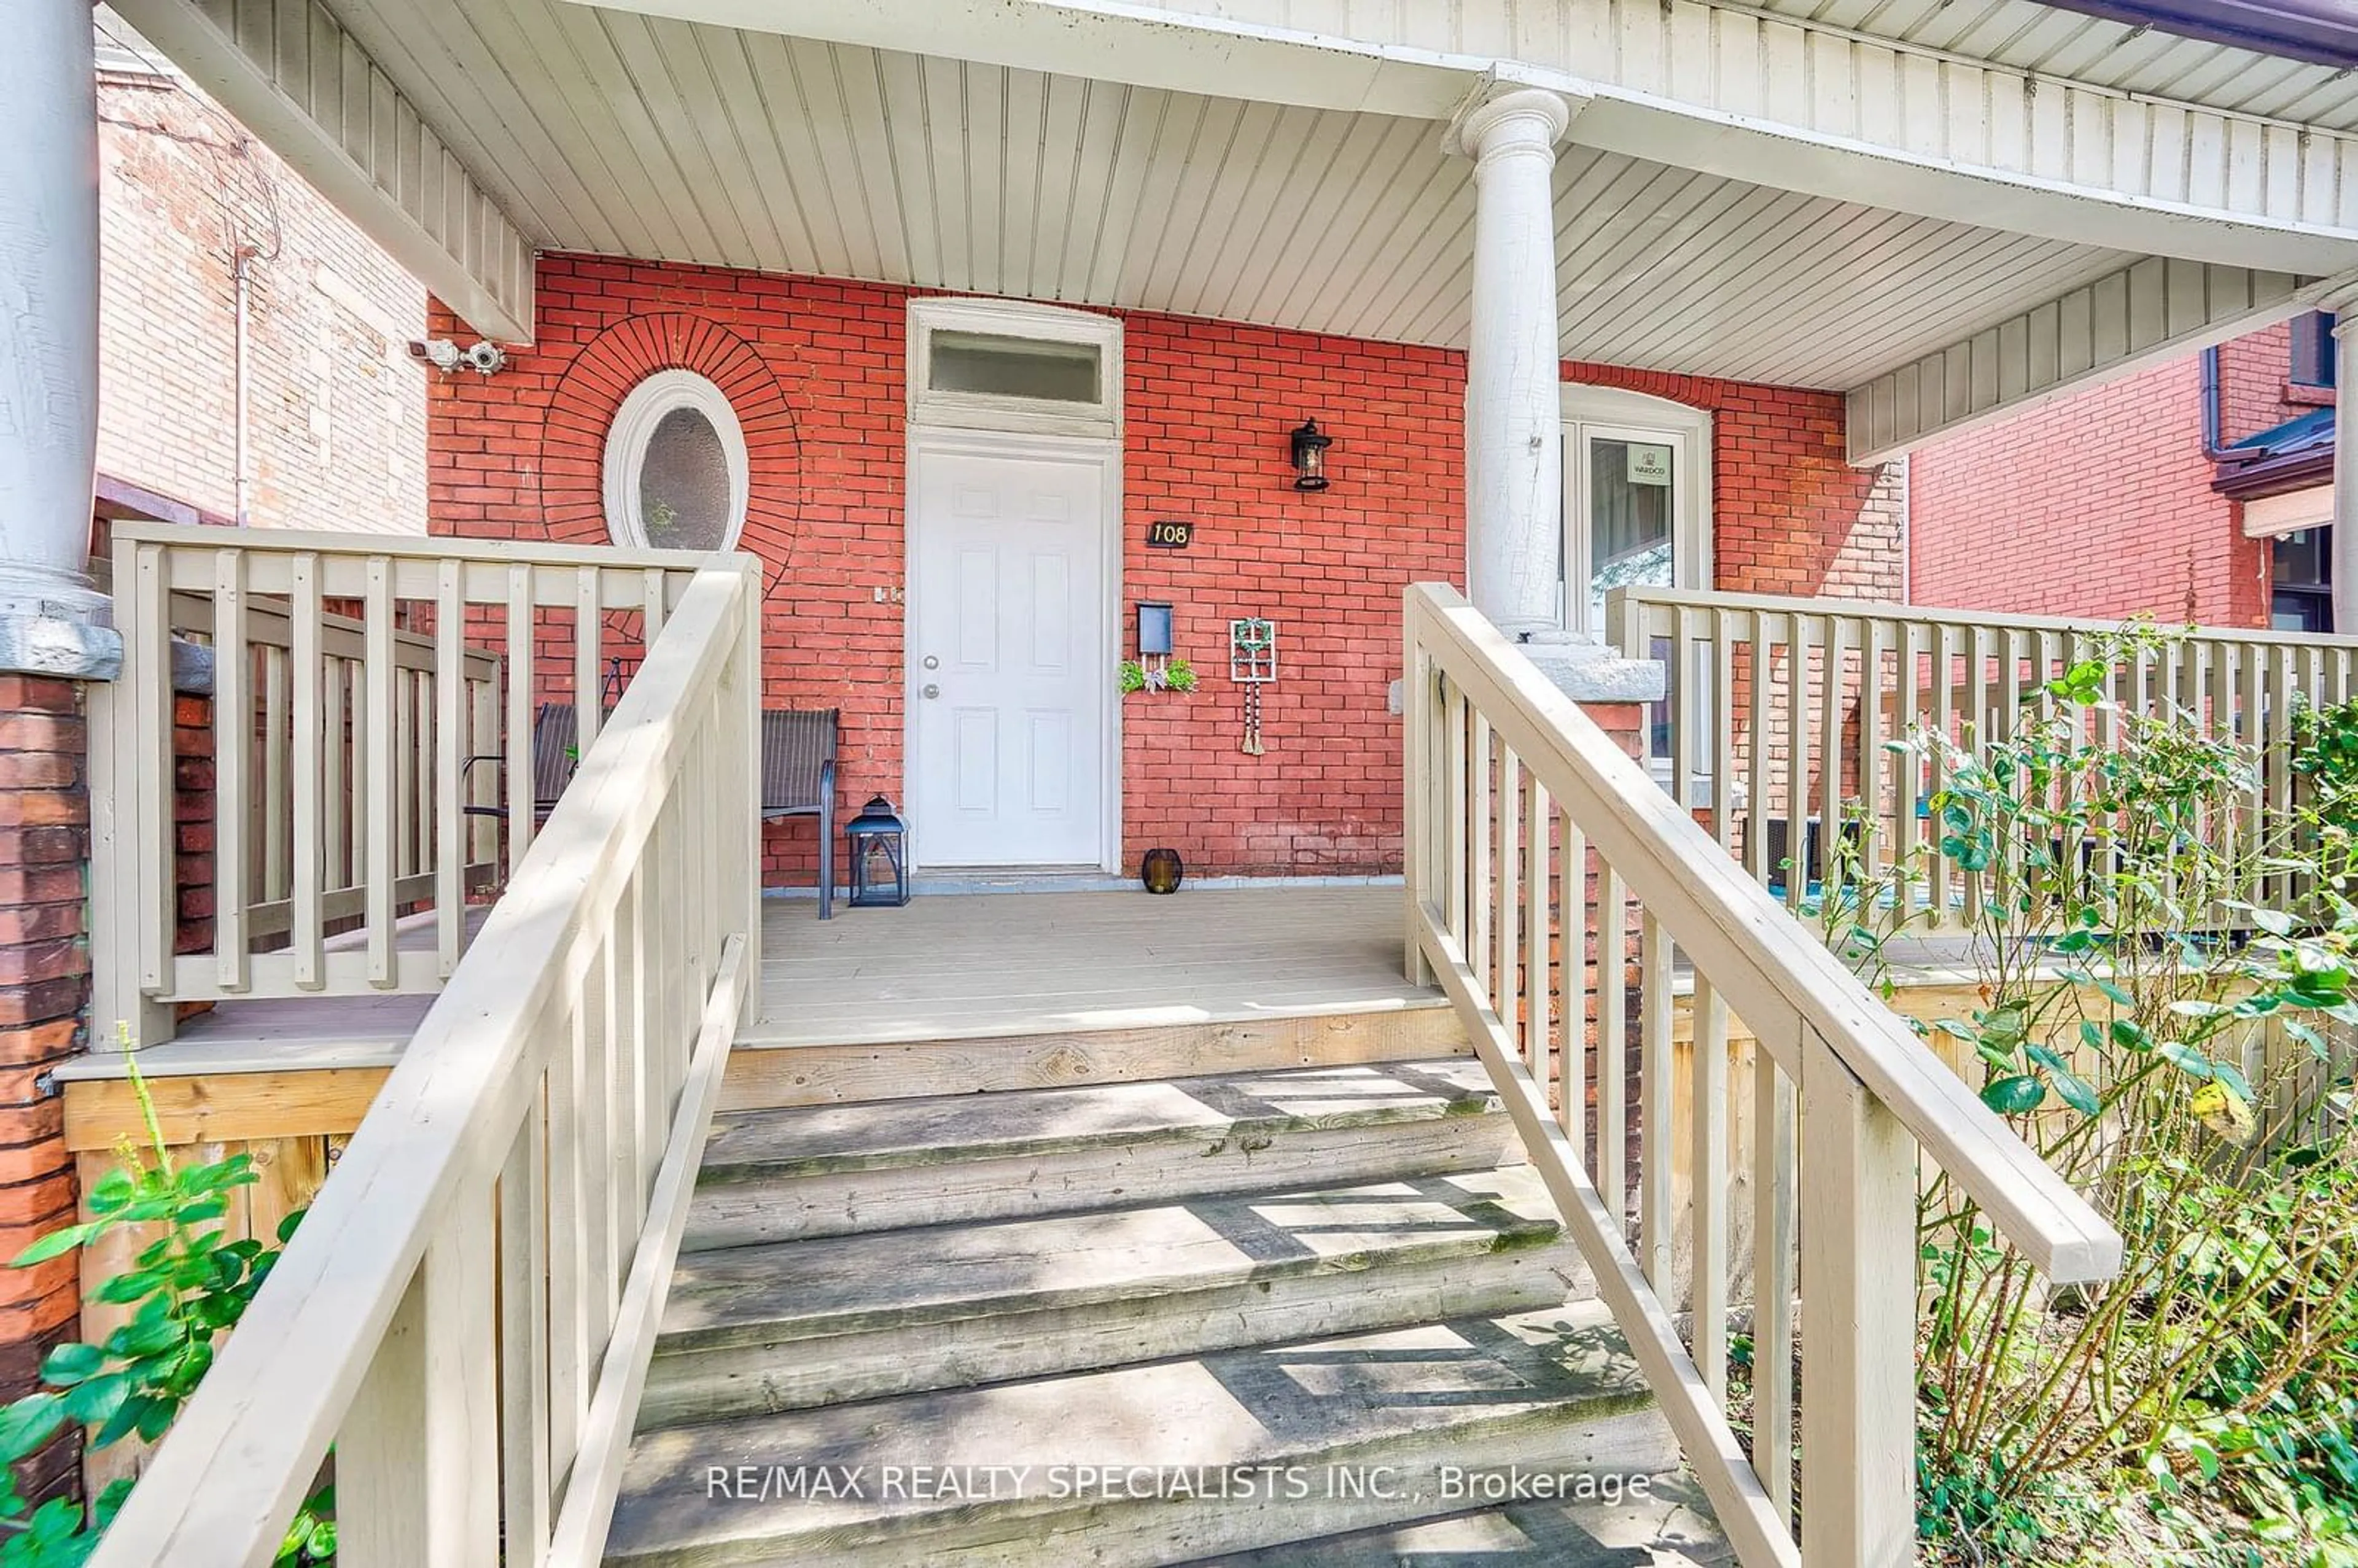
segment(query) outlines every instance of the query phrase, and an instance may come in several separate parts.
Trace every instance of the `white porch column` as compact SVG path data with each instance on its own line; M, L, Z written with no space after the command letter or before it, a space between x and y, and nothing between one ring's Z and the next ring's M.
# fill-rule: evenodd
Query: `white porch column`
M1562 501L1558 291L1552 182L1555 148L1572 119L1572 106L1554 92L1525 89L1503 92L1463 110L1450 129L1453 145L1473 160L1476 196L1466 420L1468 598L1509 635L1528 640L1559 626L1556 578Z
M1558 588L1563 523L1560 331L1552 176L1557 145L1586 100L1521 87L1476 96L1453 117L1445 145L1473 160L1476 193L1466 416L1468 596L1475 607L1511 637L1562 689L1585 702L1650 701L1663 695L1665 676L1659 663L1617 658L1596 642L1569 638L1563 629Z
M111 679L121 656L105 598L93 591L85 572L91 527L98 410L98 165L92 18L88 0L31 0L12 9L8 47L0 49L0 669Z
M2334 487L2334 523L2331 552L2332 615L2336 636L2358 636L2358 440L2337 411L2333 474ZM2337 401L2348 403L2354 416L2358 416L2358 392L2344 399L2342 391L2358 386L2358 306L2351 306L2338 315L2334 331Z

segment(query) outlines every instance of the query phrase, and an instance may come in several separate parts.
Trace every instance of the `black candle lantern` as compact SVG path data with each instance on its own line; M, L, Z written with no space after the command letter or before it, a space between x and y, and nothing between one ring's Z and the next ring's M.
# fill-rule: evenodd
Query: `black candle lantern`
M1181 883L1184 869L1181 856L1174 849L1156 848L1148 850L1142 859L1141 874L1143 886L1149 893L1166 894L1176 892Z
M845 830L849 848L851 892L849 903L853 907L895 907L907 904L911 898L906 855L906 827L885 795L873 795Z
M1291 461L1297 474L1293 488L1307 492L1322 491L1329 486L1325 466L1325 453L1334 441L1331 437L1320 432L1314 418L1291 432Z

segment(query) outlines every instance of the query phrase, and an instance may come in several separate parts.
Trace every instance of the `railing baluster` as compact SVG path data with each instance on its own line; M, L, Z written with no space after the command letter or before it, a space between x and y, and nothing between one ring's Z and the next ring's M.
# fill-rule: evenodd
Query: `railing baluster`
M590 1277L587 1267L590 1195L585 1190L584 1135L579 1087L583 1076L582 1039L577 1017L560 1016L546 1022L554 1041L546 1071L546 1257L549 1459L552 1476L560 1487L579 1450L590 1392L594 1350L589 1331Z
M392 765L395 807L394 869L395 879L406 878L417 868L418 849L416 827L417 802L421 787L418 752L423 741L421 716L418 711L419 691L415 673L396 664L393 676L395 724Z
M1919 819L1919 811L1925 804L1927 767L1923 759L1911 753L1899 758L1895 796L1896 851L1899 865L1909 869L1897 892L1913 908L1918 875L1915 868L1920 837L1929 830L1937 844L1938 826ZM1900 622L1896 637L1896 669L1894 739L1912 741L1921 716L1919 676L1923 629L1914 622Z
M1518 1004L1522 987L1520 972L1520 923L1523 851L1521 840L1523 794L1520 765L1512 750L1501 744L1498 750L1498 807L1499 831L1497 860L1494 922L1497 951L1492 978L1492 1005L1510 1036L1519 1033Z
M338 1562L352 1568L490 1567L498 1560L499 1518L492 1225L487 1194L456 1204L429 1248L377 1351L339 1434L337 1475Z
M1496 824L1492 788L1497 750L1487 717L1477 708L1472 713L1472 738L1469 762L1469 887L1473 927L1468 949L1473 970L1487 990L1491 981L1490 970L1495 940L1493 911L1496 895L1493 849Z
M366 737L366 855L364 896L369 979L375 987L392 987L397 975L395 855L395 809L393 791L399 760L394 739L395 635L390 559L380 556L367 558L364 576L365 596L364 733Z
M1809 770L1812 752L1810 727L1811 651L1818 619L1796 613L1788 617L1786 716L1787 735L1786 789L1788 867L1785 871L1785 902L1789 909L1798 911L1804 900L1811 875L1809 847Z
M1695 676L1688 613L1682 607L1671 611L1670 658L1668 665L1670 692L1673 704L1673 722L1671 728L1670 789L1673 799L1684 807L1691 804L1691 795L1698 766L1698 748L1709 740L1702 734L1701 706ZM1651 657L1650 649L1629 656ZM1644 725L1650 744L1651 724Z
M519 874L536 828L536 750L535 731L535 618L533 567L519 563L510 567L505 625L507 699L504 773L507 796L508 871L511 881Z
M1645 1276L1658 1296L1668 1297L1671 1287L1673 1203L1672 1070L1671 1031L1673 1004L1671 941L1650 908L1643 911L1640 931L1640 1044L1639 1091L1641 1118L1638 1162L1640 1194L1641 1256Z
M436 915L439 971L445 979L456 969L466 937L466 849L461 779L469 698L465 671L462 563L447 559L438 568L436 621L436 719L432 748L435 763L434 806L437 826L435 837Z
M1793 1254L1798 1217L1794 1144L1796 1110L1793 1087L1765 1043L1756 1039L1753 1047L1753 1202L1754 1307L1753 1365L1755 1467L1781 1515L1790 1519L1792 1510L1793 1353L1795 1273Z
M1706 977L1697 972L1693 985L1693 1111L1690 1128L1693 1193L1692 1261L1693 1355L1714 1400L1725 1401L1727 1367L1726 1342L1729 1181L1728 1074L1729 1031L1727 1004Z
M1546 791L1534 775L1525 775L1520 800L1528 826L1527 861L1524 879L1527 902L1523 923L1526 946L1522 1006L1526 1060L1544 1099L1550 1084L1551 994L1553 960L1550 911L1552 887L1550 835L1554 815ZM1570 1071L1563 1072L1568 1104Z
M262 649L262 760L261 781L262 827L259 839L262 855L259 886L261 897L274 902L287 896L291 878L288 767L290 731L287 659L284 651L275 646Z
M602 722L603 698L600 663L603 627L601 612L601 574L593 564L573 568L576 592L574 677L579 744L585 755Z
M354 773L351 766L350 703L351 660L333 656L328 661L323 686L324 752L322 768L322 787L325 887L339 890L352 886L353 854L352 834L354 816L351 794Z
M536 1082L499 1179L500 1243L502 1490L505 1530L504 1568L538 1568L546 1559L554 1498L549 1441L548 1280L550 1264L546 1195L546 1082Z
M1462 690L1452 681L1444 685L1445 803L1444 816L1445 844L1444 879L1445 925L1460 951L1471 951L1470 911L1470 814L1468 809L1470 707Z
M1955 711L1956 673L1954 666L1955 633L1951 624L1943 623L1932 629L1931 687L1933 728L1945 742L1954 744L1958 740ZM1952 862L1947 856L1935 853L1930 859L1930 897L1936 924L1945 926L1956 924L1957 911L1952 907ZM1932 770L1932 785L1936 792L1948 784L1948 771L1936 762ZM1945 834L1941 823L1933 822L1929 830L1936 846Z
M1714 749L1711 795L1714 838L1725 849L1735 843L1735 800L1737 787L1736 735L1734 671L1735 639L1732 618L1724 610L1711 611L1712 650L1712 677L1710 685Z
M577 1147L585 1211L582 1230L585 1238L584 1271L589 1282L586 1311L590 1346L602 1346L611 1332L625 1265L617 1256L619 1196L611 1183L615 1128L612 1093L613 1075L608 1054L606 966L611 957L600 935L592 933L593 953L579 986L574 1014L576 1064L579 1070L575 1087L579 1102Z
M224 989L243 991L248 986L248 912L254 901L247 881L250 858L244 839L251 807L248 774L254 730L249 691L254 658L247 637L244 554L226 548L214 556L213 632L215 642L213 721L216 841L214 945L218 982Z
M1560 956L1559 1056L1560 1122L1574 1151L1586 1151L1586 1098L1592 1078L1588 1060L1591 968L1588 952L1589 924L1587 852L1585 838L1570 814L1549 803L1548 814L1555 819L1559 850L1557 946ZM1591 1168L1603 1202L1618 1225L1626 1225L1625 1149L1613 1143L1608 1129L1617 1129L1620 1120L1605 1103L1602 1024L1597 1076L1596 1155ZM1609 1080L1617 1087L1622 1079L1617 1072Z
M290 891L290 944L297 986L318 989L324 981L322 894L325 883L322 799L326 789L325 752L341 741L324 728L322 682L328 673L321 651L322 608L316 554L303 553L290 563L291 690L293 720L292 884Z
M1884 1563L1914 1560L1915 1148L1898 1119L1866 1090L1823 1039L1805 1026L1801 1044L1801 1173L1809 1223L1801 1229L1802 1453L1806 1467L1801 1504L1802 1559L1811 1563Z
M1600 1191L1608 1192L1611 1216L1623 1236L1628 1234L1629 1212L1627 1173L1631 1156L1627 1124L1628 1037L1628 935L1626 889L1611 865L1585 844L1582 860L1595 861L1595 1087L1598 1167L1611 1175L1599 1181ZM1585 928L1579 937L1585 952L1588 941Z
M1858 729L1856 774L1858 795L1864 806L1858 870L1863 880L1871 883L1879 874L1886 849L1880 842L1886 773L1895 773L1882 746L1882 708L1887 690L1883 675L1885 622L1870 616L1860 622L1859 683L1856 709Z
M1747 809L1745 840L1745 860L1755 880L1767 885L1772 871L1768 841L1771 674L1770 617L1758 610L1749 614L1749 712Z
M1819 738L1816 759L1819 774L1819 828L1816 870L1823 899L1832 900L1836 892L1835 866L1844 831L1844 762L1845 752L1842 740L1847 681L1846 660L1852 618L1830 612L1822 622L1823 631Z
M1990 682L1994 676L2010 687L2012 680L2011 672L1992 670L1997 649L1993 644L2006 645L2003 633L1994 636L1989 629L1976 625L1966 630L1968 708L1965 720L1971 727L1964 742L1974 751L1985 754L1988 744L2004 737L1992 731L1999 727L1993 707ZM1969 874L1962 876L1963 918L1969 925L1979 920L1988 888L1988 876ZM2010 853L2008 847L2001 845L1998 851L2002 857Z

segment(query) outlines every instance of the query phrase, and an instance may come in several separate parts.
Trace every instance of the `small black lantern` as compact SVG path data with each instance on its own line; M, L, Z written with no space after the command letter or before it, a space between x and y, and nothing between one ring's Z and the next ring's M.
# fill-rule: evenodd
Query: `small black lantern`
M845 829L849 848L851 891L849 902L852 907L897 907L909 903L911 895L906 856L906 825L893 811L890 799L881 794L871 798Z
M1291 432L1291 461L1297 474L1293 488L1307 492L1321 491L1328 487L1329 481L1325 472L1325 451L1333 443L1333 437L1320 432L1314 418Z

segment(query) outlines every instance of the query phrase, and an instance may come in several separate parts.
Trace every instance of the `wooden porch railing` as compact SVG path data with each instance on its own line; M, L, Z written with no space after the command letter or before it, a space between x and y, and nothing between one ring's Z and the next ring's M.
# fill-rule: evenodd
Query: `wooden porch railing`
M2051 1281L2104 1279L2119 1268L2120 1238L1827 950L1459 595L1441 585L1413 585L1406 597L1406 917L1410 971L1448 991L1742 1561L1748 1564L1895 1564L1914 1555L1915 1209L1920 1150L1952 1176ZM1725 1415L1731 1209L1728 1020L1742 1018L1764 1047L1750 1058L1756 1124L1750 1188L1754 1450L1748 1460ZM1693 1095L1674 1104L1671 1073L1673 949L1692 965L1696 1030ZM1672 1149L1690 1150L1692 1261L1682 1291L1672 1274ZM1628 1125L1631 1023L1637 1028L1637 1126Z
M1666 744L1653 760L1685 803L1707 812L1714 838L1798 909L1855 808L1875 825L1858 843L1864 870L1906 861L1931 830L1922 807L1940 779L1890 745L1920 723L1967 747L2012 733L2022 716L2058 709L2045 687L2119 624L1840 600L1650 588L1616 591L1606 615L1625 656L1662 660L1671 673ZM2168 646L2131 652L2108 671L2105 709L2085 715L2083 723L2118 727L2121 713L2183 712L2213 732L2275 745L2289 738L2294 692L2328 705L2358 693L2358 639L2200 628L2173 637ZM1955 929L1980 912L1985 879L1931 855L1913 886L1921 930ZM2287 809L2294 782L2281 768L2265 772L2246 807L2216 827L2223 845L2259 847L2265 815Z
M414 1037L309 1214L92 1559L96 1568L266 1564L332 1448L341 1561L358 1568L465 1568L501 1562L587 1568L599 1559L723 1062L753 992L758 939L759 576L750 557L712 557L676 599L648 579L646 604L669 610L637 676L582 754L579 770ZM460 559L426 571L460 600L471 574ZM541 580L535 567L515 579L521 596Z
M93 937L97 1017L130 1022L142 1044L169 1036L175 1002L231 998L434 991L453 972L467 940L469 895L520 866L535 832L534 716L541 676L566 666L573 692L600 693L606 651L628 621L631 643L654 640L700 560L688 553L587 551L550 546L124 524L116 527L113 566L127 676L115 687L92 688L93 877L103 924ZM173 642L211 644L211 741L188 760L213 763L210 789L177 789ZM211 943L185 942L177 861L183 828L211 851ZM595 739L600 704L581 704L580 747ZM405 941L405 927L430 912L430 941Z

